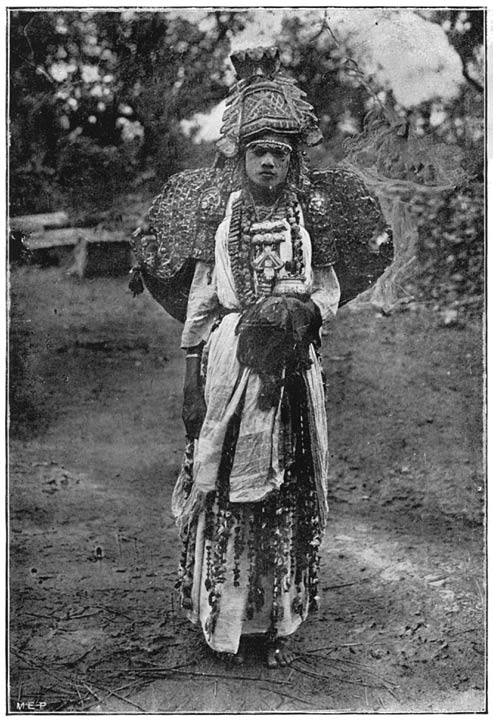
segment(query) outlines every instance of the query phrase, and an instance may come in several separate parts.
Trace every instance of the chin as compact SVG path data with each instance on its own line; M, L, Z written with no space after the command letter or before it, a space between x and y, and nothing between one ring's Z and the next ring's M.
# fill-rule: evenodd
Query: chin
M275 180L276 179L269 177L270 178L261 177L257 182L258 185L265 189L269 189L272 190L276 189L279 185L279 182Z

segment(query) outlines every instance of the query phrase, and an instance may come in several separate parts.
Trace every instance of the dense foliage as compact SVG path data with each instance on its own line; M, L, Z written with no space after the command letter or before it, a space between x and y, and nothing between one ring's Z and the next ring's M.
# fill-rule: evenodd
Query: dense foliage
M64 11L51 12L13 11L10 15L10 197L12 214L57 209L62 198L67 199L78 214L80 203L105 208L116 193L129 189L131 180L146 173L161 179L182 168L195 163L194 148L180 130L180 120L199 110L205 111L224 97L226 67L224 61L229 52L229 34L242 27L242 14L224 11L211 13L208 24L201 25L161 12L96 12Z
M422 297L430 301L435 308L445 311L444 317L446 324L462 321L472 314L481 313L483 307L484 285L484 189L481 183L471 183L432 199L415 199L414 208L418 216L418 241L417 254L420 270L413 281Z

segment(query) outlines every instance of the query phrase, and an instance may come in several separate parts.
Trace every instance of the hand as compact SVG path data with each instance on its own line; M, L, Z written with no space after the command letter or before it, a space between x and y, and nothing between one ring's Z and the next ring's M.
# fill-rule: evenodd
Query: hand
M319 339L319 332L322 322L321 314L317 305L310 299L304 302L292 297L288 297L287 302L292 324L293 335L296 342L304 344L314 343L318 345Z
M184 400L183 404L182 417L185 427L188 440L198 438L206 413L206 406L202 392L199 386L196 384L191 386L185 386L184 393Z

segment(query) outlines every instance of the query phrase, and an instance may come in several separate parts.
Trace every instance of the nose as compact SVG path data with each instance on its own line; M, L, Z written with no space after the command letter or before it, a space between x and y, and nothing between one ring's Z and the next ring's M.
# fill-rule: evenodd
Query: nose
M274 167L274 160L273 156L269 151L262 156L261 161L262 166L267 166Z

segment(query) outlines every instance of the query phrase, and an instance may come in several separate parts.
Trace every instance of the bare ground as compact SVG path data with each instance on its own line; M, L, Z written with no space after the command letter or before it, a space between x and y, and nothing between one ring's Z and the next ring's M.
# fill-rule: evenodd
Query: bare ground
M75 282L58 269L19 268L12 275L13 404L10 449L10 709L15 712L28 702L45 711L104 712L427 712L476 712L484 709L484 615L482 421L482 341L480 324L443 329L433 314L423 308L385 318L373 311L343 310L324 342L332 461L330 491L331 513L323 550L322 605L292 640L298 658L289 669L267 670L255 649L243 668L228 666L208 653L198 630L183 619L173 589L179 546L170 510L170 496L180 463L184 437L181 419L182 358L179 348L180 327L146 295L133 300L124 279L98 279Z

